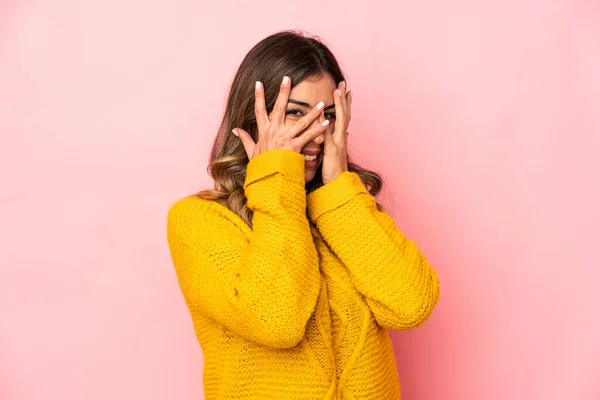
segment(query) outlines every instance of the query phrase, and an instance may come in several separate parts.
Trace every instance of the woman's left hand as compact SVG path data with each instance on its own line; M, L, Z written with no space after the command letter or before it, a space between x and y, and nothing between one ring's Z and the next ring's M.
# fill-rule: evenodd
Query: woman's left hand
M347 151L347 138L348 134L347 130L351 117L351 111L352 95L351 91L346 94L346 83L341 81L334 93L334 100L336 117L335 122L335 128L332 135L327 129L324 133L324 147L323 151L324 155L322 169L322 175L323 183L326 184L334 180L343 172L348 170Z

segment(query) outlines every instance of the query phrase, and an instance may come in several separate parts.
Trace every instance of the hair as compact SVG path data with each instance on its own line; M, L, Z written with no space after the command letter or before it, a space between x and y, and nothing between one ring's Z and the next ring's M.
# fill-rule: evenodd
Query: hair
M279 92L282 76L289 76L293 86L308 78L320 78L326 73L332 77L336 86L341 82L346 80L335 57L325 44L317 37L309 37L301 32L293 31L282 31L264 38L250 50L241 63L233 80L227 101L225 112L213 145L207 170L214 183L214 189L209 189L198 192L195 196L215 201L225 206L238 215L251 227L253 213L247 206L247 201L243 187L249 160L241 141L230 132L235 128L241 128L248 132L256 142L258 137L258 132L254 110L254 87L256 81L261 81L264 85L267 113L271 113ZM357 174L371 195L375 196L381 191L383 183L379 174L363 168L352 162L348 155L348 170ZM307 194L323 186L320 166L317 170L313 179L306 184ZM382 209L381 205L377 204L378 209Z

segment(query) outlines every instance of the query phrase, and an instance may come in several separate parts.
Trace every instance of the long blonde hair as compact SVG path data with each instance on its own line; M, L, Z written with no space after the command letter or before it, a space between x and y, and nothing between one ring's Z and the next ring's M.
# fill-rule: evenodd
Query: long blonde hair
M309 37L300 32L284 31L269 36L261 41L251 49L242 62L233 80L227 102L226 110L214 141L207 171L215 183L214 188L197 192L196 196L215 201L225 206L242 218L248 225L252 225L252 212L248 207L243 187L249 160L240 140L231 133L233 128L243 128L256 142L258 133L254 109L254 85L257 80L263 82L265 90L265 100L268 113L273 109L279 90L281 77L285 75L290 76L293 86L310 77L317 77L327 73L332 77L336 85L346 80L333 54L318 38ZM382 179L377 173L367 170L352 162L349 156L348 161L349 172L357 173L371 194L375 197L382 189ZM307 193L323 186L320 166L314 177L306 186Z

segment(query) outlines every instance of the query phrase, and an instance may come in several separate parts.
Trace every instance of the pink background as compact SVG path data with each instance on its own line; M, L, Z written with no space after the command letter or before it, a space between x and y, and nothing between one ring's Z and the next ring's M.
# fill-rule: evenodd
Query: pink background
M108 0L2 1L0 9L0 399L201 399L202 356L169 259L165 231L166 210L174 200L209 184L205 170L211 140L218 125L230 79L246 52L264 36L283 28L301 28L324 37L339 58L355 93L351 149L356 159L383 174L388 186L383 200L406 235L417 242L440 274L443 298L428 323L414 332L393 334L405 400L600 399L599 237L600 107L600 4L593 1L432 1L346 2Z

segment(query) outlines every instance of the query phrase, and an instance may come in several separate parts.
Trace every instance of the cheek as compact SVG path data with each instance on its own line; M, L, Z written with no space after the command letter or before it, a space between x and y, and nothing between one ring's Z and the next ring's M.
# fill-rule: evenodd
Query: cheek
M327 127L326 129L329 133L333 134L336 125L336 121L332 121Z
M286 117L284 121L284 125L288 127L289 127L293 126L296 122L296 120L288 117Z
M330 121L329 125L325 128L325 132L330 133L328 134L333 134L335 130L336 122L335 120L330 120Z

